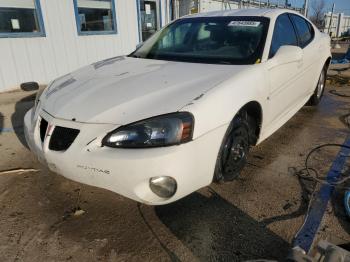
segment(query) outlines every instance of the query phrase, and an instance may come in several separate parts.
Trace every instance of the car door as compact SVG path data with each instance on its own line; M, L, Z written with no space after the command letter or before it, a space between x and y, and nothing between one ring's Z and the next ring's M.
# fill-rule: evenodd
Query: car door
M296 61L283 64L276 64L274 60L276 54L281 46L288 45L297 46L298 42L296 33L292 23L287 13L283 13L276 20L269 53L269 59L267 62L267 66L269 81L269 106L268 123L274 130L273 126L278 125L283 118L298 101L300 89L300 78L301 74L300 61Z
M299 46L303 49L303 60L301 65L302 73L301 89L300 98L301 100L310 95L314 92L320 73L320 65L319 67L320 59L320 55L317 53L320 51L321 45L315 41L315 32L312 25L308 21L302 17L298 15L294 14L289 14L289 15L294 26L298 37L298 42Z

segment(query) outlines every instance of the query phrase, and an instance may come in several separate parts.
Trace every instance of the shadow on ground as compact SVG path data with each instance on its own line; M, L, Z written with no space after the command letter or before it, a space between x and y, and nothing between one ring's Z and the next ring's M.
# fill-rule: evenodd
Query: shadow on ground
M34 106L35 98L36 94L35 93L30 95L23 98L17 102L16 102L15 106L15 110L11 117L11 122L15 133L22 145L28 148L24 135L24 118L25 114L28 110Z
M290 246L287 242L271 231L262 223L258 222L238 208L231 204L214 192L210 197L206 197L198 193L194 193L187 197L174 203L164 206L155 207L156 214L165 226L201 261L239 261L253 259L272 259L283 260L287 255Z

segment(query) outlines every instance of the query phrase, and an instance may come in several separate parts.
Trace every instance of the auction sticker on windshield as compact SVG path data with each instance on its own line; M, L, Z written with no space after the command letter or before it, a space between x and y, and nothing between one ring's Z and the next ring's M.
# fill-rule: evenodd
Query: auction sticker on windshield
M261 24L260 23L259 21L232 21L227 25L230 26L244 26L257 27Z

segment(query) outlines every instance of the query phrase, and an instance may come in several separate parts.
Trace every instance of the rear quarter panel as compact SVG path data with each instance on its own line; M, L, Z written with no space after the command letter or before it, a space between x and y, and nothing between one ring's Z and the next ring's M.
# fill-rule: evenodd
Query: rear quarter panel
M316 49L314 53L316 57L315 56L315 61L316 61L314 65L316 69L316 76L314 79L313 83L312 83L309 95L311 96L313 94L319 79L319 76L328 59L331 58L331 40L328 34L323 33L318 30L316 26L312 24L314 28L315 32L315 37L313 41L314 43L313 45L315 49Z

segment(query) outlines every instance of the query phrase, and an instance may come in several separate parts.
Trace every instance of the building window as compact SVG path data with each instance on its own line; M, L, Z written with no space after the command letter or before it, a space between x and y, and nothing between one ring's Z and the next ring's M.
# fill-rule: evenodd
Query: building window
M42 16L40 4L40 0L0 0L0 37L26 37L45 36L45 31Z
M74 2L75 13L77 25L78 34L81 35L106 34L113 34L117 33L115 6L114 0L73 0Z

